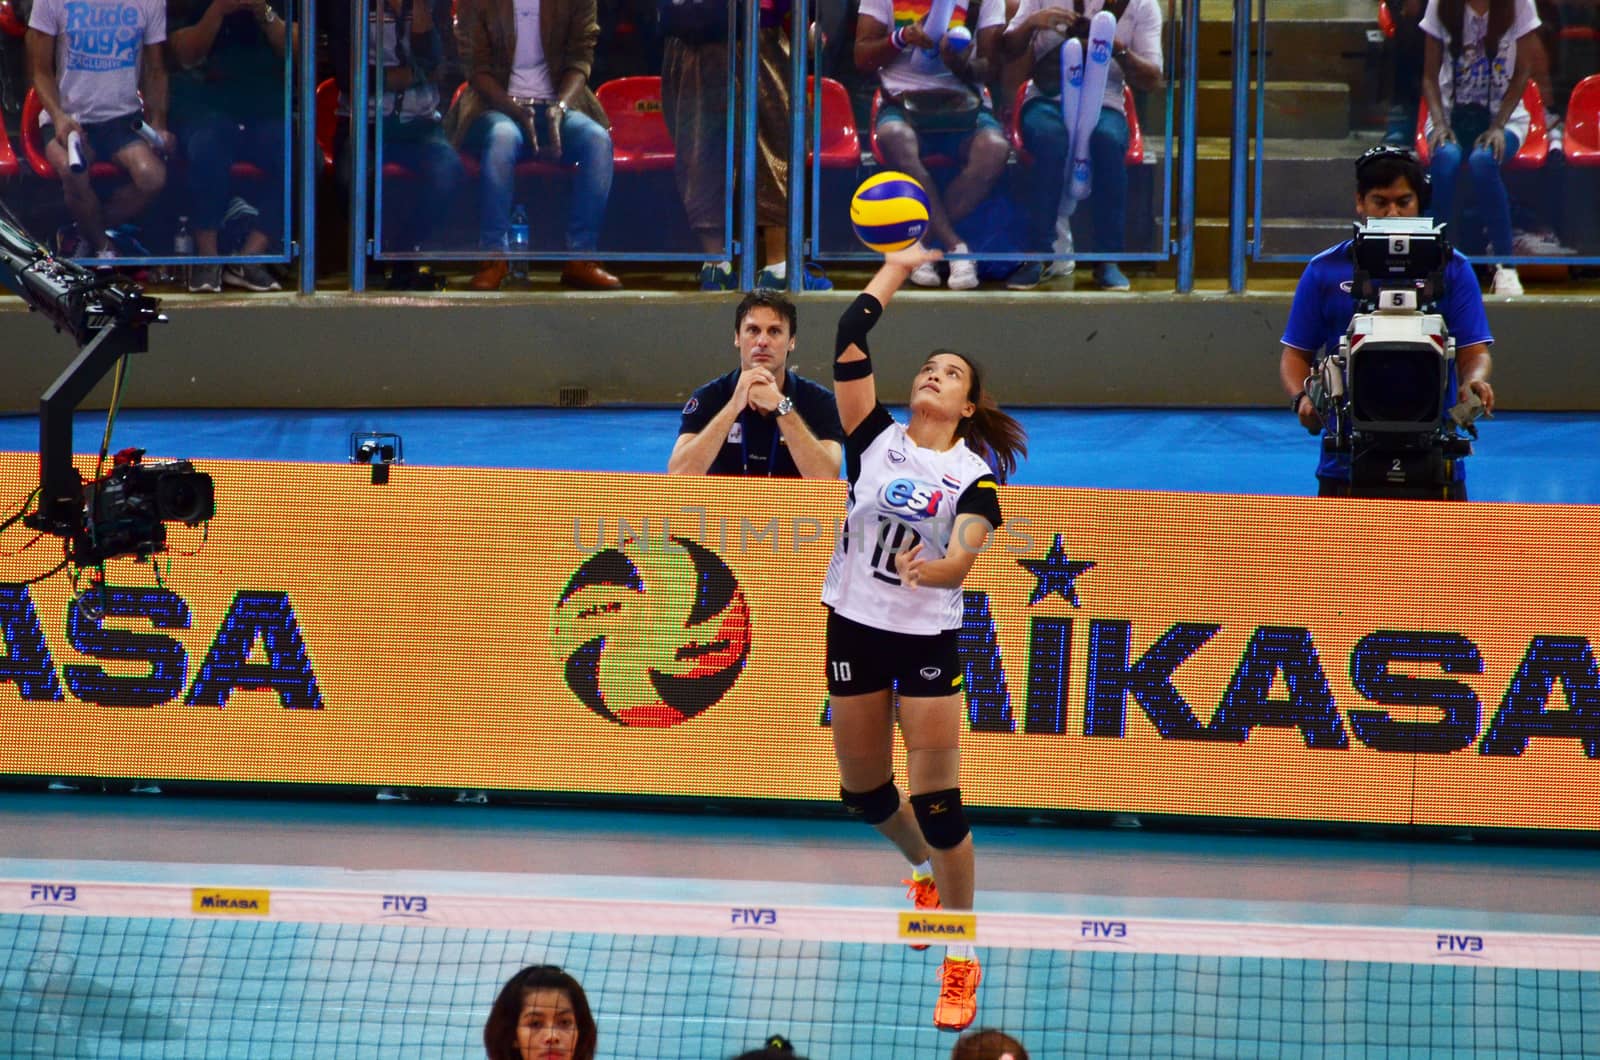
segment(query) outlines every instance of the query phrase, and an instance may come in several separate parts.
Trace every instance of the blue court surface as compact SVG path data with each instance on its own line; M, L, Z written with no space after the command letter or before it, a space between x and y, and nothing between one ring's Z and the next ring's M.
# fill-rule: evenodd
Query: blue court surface
M352 432L381 431L401 434L407 464L642 472L663 471L680 422L677 409L608 408L571 410L498 408L469 410L269 411L127 410L118 416L112 447L137 445L159 456L338 463L348 459ZM1030 455L1013 481L1025 485L1297 495L1313 494L1318 445L1285 410L1195 409L1018 409L1013 410L1030 433ZM1503 413L1480 423L1481 439L1467 465L1471 495L1478 500L1600 504L1600 447L1593 444L1600 417L1590 413ZM0 416L0 451L30 451L38 447L37 419L31 415ZM103 432L104 414L81 413L75 421L75 449L93 452Z
M498 985L525 963L557 962L584 982L600 1026L600 1058L728 1058L778 1032L811 1058L945 1058L955 1037L930 1025L940 947L917 953L891 937L856 939L859 918L906 908L898 856L870 830L840 819L632 813L528 806L272 802L199 798L9 794L0 803L9 848L1 862L0 1055L19 1057L482 1057L481 1026ZM979 1025L1005 1026L1036 1056L1585 1056L1600 1033L1600 971L1560 966L1565 952L1597 953L1596 850L1505 847L1457 841L1393 842L989 825L978 826L981 924L1017 921L1040 937L983 945ZM271 889L273 918L187 916L190 887ZM73 900L104 911L22 908L24 881L73 881ZM1487 947L1476 959L1431 960L1438 938ZM123 914L166 888L184 915ZM1088 926L1117 936L1090 948L1050 949L1051 933L1076 945ZM548 904L556 925L523 925Z

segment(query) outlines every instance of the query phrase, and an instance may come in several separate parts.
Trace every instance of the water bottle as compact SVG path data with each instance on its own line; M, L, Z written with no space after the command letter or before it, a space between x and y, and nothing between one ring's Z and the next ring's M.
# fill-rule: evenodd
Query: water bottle
M173 253L175 257L192 257L196 254L195 240L187 225L187 216L179 216L177 229L173 238ZM187 287L191 277L191 269L187 266L182 266L171 273L172 281Z
M513 210L510 223L510 251L515 254L526 254L530 248L530 233L527 213L523 205L517 204ZM523 259L513 259L510 264L510 272L513 279L526 280L528 276L527 260Z

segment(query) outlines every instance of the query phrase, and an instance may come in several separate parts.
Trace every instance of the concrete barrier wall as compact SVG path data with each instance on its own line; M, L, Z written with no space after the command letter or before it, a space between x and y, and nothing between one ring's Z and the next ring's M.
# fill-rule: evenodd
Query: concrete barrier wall
M732 296L664 293L613 295L515 295L400 297L339 295L173 298L165 303L172 322L153 330L150 352L134 359L124 407L430 407L559 404L564 388L575 388L568 398L596 403L677 404L698 384L734 365ZM1063 298L985 292L979 295L913 294L897 300L871 338L875 361L889 378L906 380L928 351L941 346L975 354L989 365L998 399L1014 405L1276 405L1283 401L1277 378L1278 340L1288 312L1288 295L1075 295ZM1573 298L1530 298L1488 307L1497 340L1494 384L1503 407L1548 410L1600 410L1600 306ZM75 352L72 343L9 298L0 304L0 410L28 412ZM827 379L835 320L852 295L830 294L803 298L795 366L804 374ZM85 407L107 399L105 385Z

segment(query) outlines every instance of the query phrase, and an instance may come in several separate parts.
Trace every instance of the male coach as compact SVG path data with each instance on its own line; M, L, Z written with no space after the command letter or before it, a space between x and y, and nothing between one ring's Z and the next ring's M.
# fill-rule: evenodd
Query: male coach
M735 345L739 352L740 367L697 388L683 409L679 434L668 463L668 473L833 479L839 476L844 435L833 392L787 368L787 358L796 345L797 308L783 293L761 288L746 295L737 307Z

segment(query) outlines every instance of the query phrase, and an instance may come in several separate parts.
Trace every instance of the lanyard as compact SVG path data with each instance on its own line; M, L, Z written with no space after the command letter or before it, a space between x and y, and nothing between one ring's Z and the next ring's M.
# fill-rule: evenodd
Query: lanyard
M751 410L747 409L740 414L741 433L741 446L743 458L743 474L749 477L749 424L745 419ZM766 473L766 477L772 477L781 436L781 431L775 420L771 425L773 433Z

